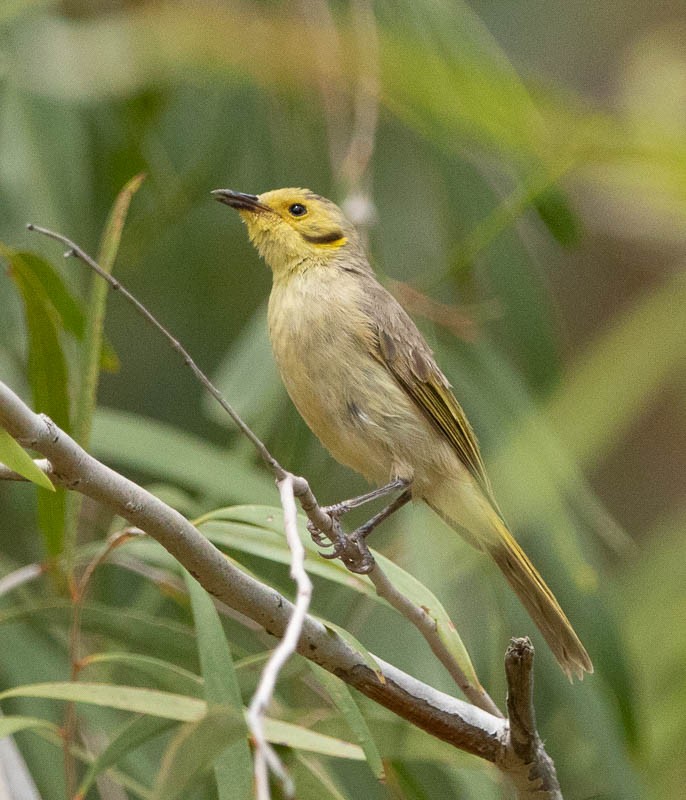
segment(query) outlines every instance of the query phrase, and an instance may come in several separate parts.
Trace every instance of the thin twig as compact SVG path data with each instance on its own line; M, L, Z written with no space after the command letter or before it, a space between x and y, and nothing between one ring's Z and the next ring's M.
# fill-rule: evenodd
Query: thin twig
M264 716L271 701L279 673L287 661L296 650L308 610L312 591L312 584L304 567L305 553L298 531L293 478L289 474L277 483L284 513L284 526L291 557L290 573L297 586L296 604L282 639L273 652L264 669L248 710L248 722L255 746L255 775L257 800L269 800L268 766L281 782L285 798L294 798L294 787L291 780L276 753L266 740L264 732Z
M274 472L278 480L285 472L263 443L243 420L204 373L199 368L186 349L156 318L149 310L116 279L102 268L97 262L76 244L63 235L31 223L26 226L28 230L40 233L65 245L69 249L64 253L65 258L76 257L90 267L111 286L113 290L118 291L146 320L150 324L161 333L175 351L179 353L196 377L227 413L245 436L250 440L260 456Z
M368 171L374 149L378 121L379 97L381 88L379 54L379 41L373 5L369 0L353 0L351 7L354 35L356 40L355 57L355 64L359 71L354 102L354 120L347 151L339 168L340 176L347 186L348 194L357 195L360 191L362 182ZM352 220L358 223L369 224L369 218L361 220Z
M72 618L69 636L70 681L76 682L82 667L82 660L80 655L81 641L81 614L84 600L93 574L114 549L122 544L134 535L129 528L108 538L103 548L88 563L78 583L72 584ZM70 701L66 705L62 731L65 772L65 781L67 785L67 796L72 797L75 791L76 771L76 763L72 749L76 742L78 722L75 703Z
M411 601L392 584L377 562L374 567L367 575L375 586L378 595L382 597L417 628L429 645L433 653L448 671L468 700L478 707L494 715L502 718L503 714L492 699L481 685L474 686L438 635L435 622L425 610Z
M0 480L23 482L28 481L28 478L14 471L4 464L0 462ZM47 459L34 459L34 465L43 472L47 474L50 471L51 467Z
M509 723L509 744L508 753L514 757L519 766L511 770L511 778L517 786L522 796L544 797L548 800L563 800L553 761L545 751L537 730L533 697L533 672L534 650L529 637L512 639L505 655L505 670L508 689L507 704Z
M46 568L43 564L37 563L32 563L19 568L7 574L0 579L0 597L29 582L41 576L46 572Z

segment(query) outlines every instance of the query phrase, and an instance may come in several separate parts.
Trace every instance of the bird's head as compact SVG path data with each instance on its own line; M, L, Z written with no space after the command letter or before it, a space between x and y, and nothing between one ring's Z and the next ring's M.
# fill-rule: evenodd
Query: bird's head
M325 264L335 262L342 254L351 255L359 250L360 244L358 235L354 227L334 203L306 189L286 188L266 192L259 195L246 194L227 189L219 189L212 192L216 199L236 209L247 226L250 239L272 270L276 279L312 264Z

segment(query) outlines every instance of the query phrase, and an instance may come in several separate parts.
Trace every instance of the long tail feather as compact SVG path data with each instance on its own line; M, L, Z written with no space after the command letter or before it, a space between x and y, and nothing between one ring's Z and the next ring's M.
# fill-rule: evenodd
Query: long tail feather
M571 681L573 676L582 679L585 672L593 673L593 665L585 649L552 592L522 549L502 521L497 519L498 539L484 544L484 548L490 554L525 607L542 634L561 667Z

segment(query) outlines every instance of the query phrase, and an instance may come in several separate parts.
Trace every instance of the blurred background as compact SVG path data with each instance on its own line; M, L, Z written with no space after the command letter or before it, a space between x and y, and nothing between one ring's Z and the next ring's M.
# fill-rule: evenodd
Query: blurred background
M271 277L252 249L237 216L211 199L210 190L227 187L253 193L284 186L305 186L335 200L365 229L375 270L424 330L477 432L505 516L567 610L595 662L597 672L580 686L568 687L538 637L536 706L542 733L569 798L677 798L686 779L686 593L686 426L684 422L686 327L686 10L679 0L650 5L637 0L519 3L417 0L261 2L140 2L136 0L5 0L0 7L0 239L9 247L39 252L57 267L74 296L86 298L90 279L77 262L63 262L60 247L24 230L28 221L58 230L94 254L110 207L124 183L140 171L147 176L131 207L114 272L179 338L285 466L308 477L320 500L328 503L365 489L364 482L330 460L293 411L272 365L263 315ZM90 450L104 461L173 498L190 514L233 503L277 504L270 478L174 354L119 297L111 297L104 330L119 359L118 371L103 375ZM431 587L450 612L490 693L503 701L502 657L509 636L531 633L531 626L495 570L428 513L410 508L378 535L375 546ZM381 788L358 766L327 765L342 797L501 797L497 776L473 760L455 763L427 738L394 763L393 781ZM452 684L417 638L343 589L326 586L315 600L315 611L348 628L375 653L448 692ZM0 680L4 686L67 677L53 617L12 618L17 597L2 598ZM43 556L31 486L0 485L0 563L3 574ZM30 402L24 305L9 273L0 271L0 377ZM17 739L44 797L56 797L54 748L27 732ZM124 607L133 595L155 605L138 580L107 567L98 586L99 602ZM100 539L111 523L102 511L86 506L80 542ZM249 567L289 588L283 569L249 558ZM78 363L79 346L65 335L67 362ZM185 614L160 602L155 613Z

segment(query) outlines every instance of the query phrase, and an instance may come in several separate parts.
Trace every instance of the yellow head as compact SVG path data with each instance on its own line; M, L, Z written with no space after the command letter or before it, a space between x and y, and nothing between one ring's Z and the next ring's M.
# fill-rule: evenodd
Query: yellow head
M359 237L353 226L334 203L306 189L286 188L266 192L259 195L245 194L226 189L220 189L213 192L216 199L238 210L248 229L250 239L272 270L275 277L281 277L313 264L325 264L339 260L340 256L351 257L360 251Z

